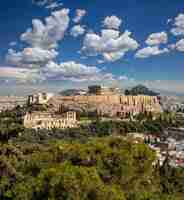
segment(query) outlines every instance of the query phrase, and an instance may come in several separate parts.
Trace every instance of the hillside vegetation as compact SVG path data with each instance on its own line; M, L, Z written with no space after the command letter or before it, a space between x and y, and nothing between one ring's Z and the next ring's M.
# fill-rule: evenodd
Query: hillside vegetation
M5 112L0 114L0 195L0 199L5 200L108 200L183 200L184 194L184 169L180 168L171 168L167 159L162 167L157 164L155 152L142 142L137 143L132 138L126 137L126 133L134 131L143 131L145 134L153 131L162 132L162 128L174 122L172 115L165 113L156 120L148 113L137 116L137 121L122 122L114 121L103 122L98 119L90 125L82 126L78 129L56 130L42 130L38 131L26 129L22 126L20 108L11 112Z
M144 95L153 96L157 96L160 94L153 91L142 85L138 85L129 90L125 90L125 95Z
M95 138L90 140L86 143L59 141L45 145L31 144L18 144L14 145L8 144L1 144L0 149L0 199L19 200L43 200L47 199L58 200L63 200L67 199L76 200L90 200L94 199L105 200L144 200L169 199L178 200L183 199L184 179L184 170L180 169L172 169L166 164L161 168L152 165L155 159L155 153L142 143L136 144L130 141L115 137L108 137L104 138Z

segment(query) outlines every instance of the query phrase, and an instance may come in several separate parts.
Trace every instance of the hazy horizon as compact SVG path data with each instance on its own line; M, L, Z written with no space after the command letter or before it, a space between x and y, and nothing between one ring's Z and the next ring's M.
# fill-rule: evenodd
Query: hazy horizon
M65 90L72 89L83 89L87 90L88 88L88 86L82 85L76 85L74 86L70 85L63 87L62 84L60 85L38 85L27 86L22 85L16 86L4 86L1 88L0 89L0 96L25 96L36 93L41 92L48 92L57 94L58 93ZM176 92L166 91L152 88L148 88L156 92L160 93L160 95L167 96L179 96L184 97L184 93L178 93ZM120 87L121 90L129 89L137 85L131 85L133 86ZM108 86L112 87L115 85L109 85Z

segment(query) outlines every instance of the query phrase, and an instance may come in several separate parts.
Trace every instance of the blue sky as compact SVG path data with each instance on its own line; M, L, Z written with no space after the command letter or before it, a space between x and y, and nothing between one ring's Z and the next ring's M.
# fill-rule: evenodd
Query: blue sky
M2 86L0 90L0 94L8 94L13 92L11 88L15 88L13 91L18 94L29 92L34 88L34 90L47 90L58 91L65 88L78 87L87 87L88 84L100 83L106 85L117 85L124 87L135 85L140 83L159 91L184 94L184 5L181 0L159 0L155 1L151 0L116 0L112 1L100 0L63 0L59 1L55 0L9 0L1 2L0 13L0 82Z

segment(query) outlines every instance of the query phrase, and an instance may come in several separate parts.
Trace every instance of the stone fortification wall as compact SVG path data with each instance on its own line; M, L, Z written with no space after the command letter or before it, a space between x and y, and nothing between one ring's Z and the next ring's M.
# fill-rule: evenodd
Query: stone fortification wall
M88 111L89 109L94 110L96 109L99 113L111 115L109 116L116 116L118 112L120 115L124 115L127 113L137 113L147 111L157 112L161 112L162 110L158 100L157 97L148 96L140 95L136 96L114 95L81 95L79 96L56 96L52 98L49 102L57 108L61 105L67 106L71 108L74 108Z
M153 104L157 104L158 102L158 101L157 97L151 96L140 95L136 96L129 96L121 95L120 98L120 103L123 104L134 105L138 105L143 103L144 104L150 105Z
M120 95L84 95L86 96L82 95L77 95L79 96L55 96L54 99L55 97L58 101L71 102L86 103L92 104L95 103L93 104L100 103L105 103L103 102L115 104L120 104Z

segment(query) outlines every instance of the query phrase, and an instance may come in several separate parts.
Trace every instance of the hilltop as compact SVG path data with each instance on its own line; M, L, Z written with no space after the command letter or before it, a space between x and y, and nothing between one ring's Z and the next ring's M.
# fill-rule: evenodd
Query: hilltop
M125 90L125 95L144 95L153 96L157 96L160 94L149 89L143 85L138 85L134 87L129 90L127 90L129 89Z

